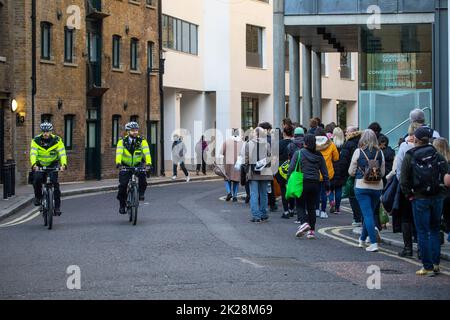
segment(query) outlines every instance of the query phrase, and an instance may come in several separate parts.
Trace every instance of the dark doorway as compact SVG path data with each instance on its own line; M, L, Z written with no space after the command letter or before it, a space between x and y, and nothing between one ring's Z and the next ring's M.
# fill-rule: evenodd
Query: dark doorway
M150 129L148 133L147 139L149 144L150 152L152 160L152 164L153 168L152 175L156 175L158 171L157 169L158 167L158 151L157 147L158 135L158 122L156 121L150 121Z
M5 123L4 125L5 120L4 101L0 99L0 171L1 169L0 176L0 183L3 183L3 164L5 159L5 155L4 148L5 147L4 140L4 133Z
M100 140L99 115L97 109L88 109L87 112L86 135L86 179L101 179L101 165L100 144Z

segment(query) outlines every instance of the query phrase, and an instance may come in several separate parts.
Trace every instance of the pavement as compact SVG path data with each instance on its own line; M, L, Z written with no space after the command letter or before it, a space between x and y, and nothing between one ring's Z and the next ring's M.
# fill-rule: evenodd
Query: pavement
M422 266L417 259L400 258L395 254L398 249L388 244L381 244L379 253L369 253L357 247L357 236L352 232L352 214L330 215L329 219L317 219L316 240L294 237L297 226L293 220L281 219L281 210L269 214L269 222L258 224L251 223L249 206L241 201L235 203L222 200L225 193L223 183L218 181L195 181L190 183L152 185L148 188L145 201L140 204L137 225L132 227L127 217L118 214L118 206L114 191L65 197L62 204L63 216L55 217L52 231L45 229L40 213L22 212L0 222L0 299L173 299L193 300L228 299L232 300L255 299L279 299L386 300L405 299L450 300L450 262L441 261L442 274L434 277L417 277L414 272ZM78 270L80 287L73 289L73 270Z
M118 179L103 179L103 180L60 183L62 197L72 196L76 195L117 190L118 184ZM31 185L21 185L16 187L16 195L8 199L0 198L0 221L1 221L30 206L34 197L33 188ZM185 179L184 175L179 175L176 181L172 181L171 176L163 177L152 177L148 179L149 185L158 185L168 183L185 183ZM190 171L191 181L205 181L209 180L222 179L213 173L208 171L206 175L201 174L198 176L191 172ZM0 185L0 196L3 197L3 185Z

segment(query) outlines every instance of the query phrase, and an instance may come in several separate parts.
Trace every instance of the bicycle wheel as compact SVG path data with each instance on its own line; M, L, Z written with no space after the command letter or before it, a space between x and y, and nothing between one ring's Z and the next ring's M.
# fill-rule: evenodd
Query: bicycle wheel
M48 229L51 230L52 228L53 223L54 205L54 198L53 189L51 188L49 188L47 195L47 215Z
M130 189L128 190L127 199L127 211L129 218L129 222L132 222L132 206L133 202L132 195L132 190Z
M47 214L47 203L46 205L47 199L47 192L44 190L42 197L42 201L41 205L40 210L43 216L44 222L44 226L48 227Z
M137 214L139 202L138 189L137 185L135 185L133 186L132 195L132 200L131 213L132 221L133 225L136 225L137 221Z

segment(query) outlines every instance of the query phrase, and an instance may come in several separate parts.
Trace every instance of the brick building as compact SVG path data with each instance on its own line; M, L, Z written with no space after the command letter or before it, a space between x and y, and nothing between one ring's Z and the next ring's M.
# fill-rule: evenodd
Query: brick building
M141 126L143 135L148 138L154 162L158 163L158 140L160 113L159 73L157 69L159 65L159 13L157 0L63 0L59 1L45 0L34 1L26 0L0 0L0 161L15 160L17 164L17 177L21 183L25 182L29 166L29 145L32 134L39 134L39 124L45 120L51 120L55 128L55 133L63 137L68 151L69 170L61 176L61 181L72 181L113 177L117 175L114 163L115 144L123 132L123 124L135 118ZM13 112L11 106L14 99L17 103L17 110ZM33 36L33 17L35 17L35 40ZM36 50L33 60L33 45ZM33 108L33 88L35 89ZM33 2L36 6L34 14Z

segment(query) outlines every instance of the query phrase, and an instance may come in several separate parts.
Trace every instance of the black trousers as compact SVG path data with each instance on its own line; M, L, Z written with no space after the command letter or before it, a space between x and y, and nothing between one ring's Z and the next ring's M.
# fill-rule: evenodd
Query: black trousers
M295 207L295 199L293 199L287 200L285 196L286 194L287 182L278 172L275 176L276 179L280 187L281 193L282 202L283 206L284 212L287 212L289 210L293 210Z
M356 198L354 197L350 197L349 200L350 204L353 214L353 220L356 222L361 223L362 221L362 213L358 202Z
M43 172L34 172L33 175L33 184L35 196L35 198L40 199L42 198L42 184L46 182L47 173ZM51 172L49 173L50 177L50 180L52 183L54 187L54 194L55 208L60 208L61 202L61 195L60 186L58 182L58 172Z
M272 192L268 193L268 204L270 208L274 208L276 204L276 200L274 186L273 179L271 182L270 180L271 187L271 191Z
M132 176L132 172L124 171L120 171L119 176L119 189L118 193L117 198L120 202L120 207L125 207L127 198L127 189L128 183ZM139 185L139 195L144 195L147 187L146 173L144 172L140 172L138 173Z
M202 162L201 164L197 164L196 168L197 172L199 172L201 168L202 172L202 173L206 174L206 163L202 158ZM184 163L183 164L184 166Z
M180 167L185 175L186 176L188 176L189 175L184 163L185 162L181 162L180 165ZM173 175L176 176L177 176L177 166L178 168L177 164L173 164Z
M305 180L303 183L303 192L301 197L295 200L297 209L298 220L300 220L302 224L304 223L308 223L313 231L315 230L316 218L316 205L318 200L320 196L320 181L309 181Z

